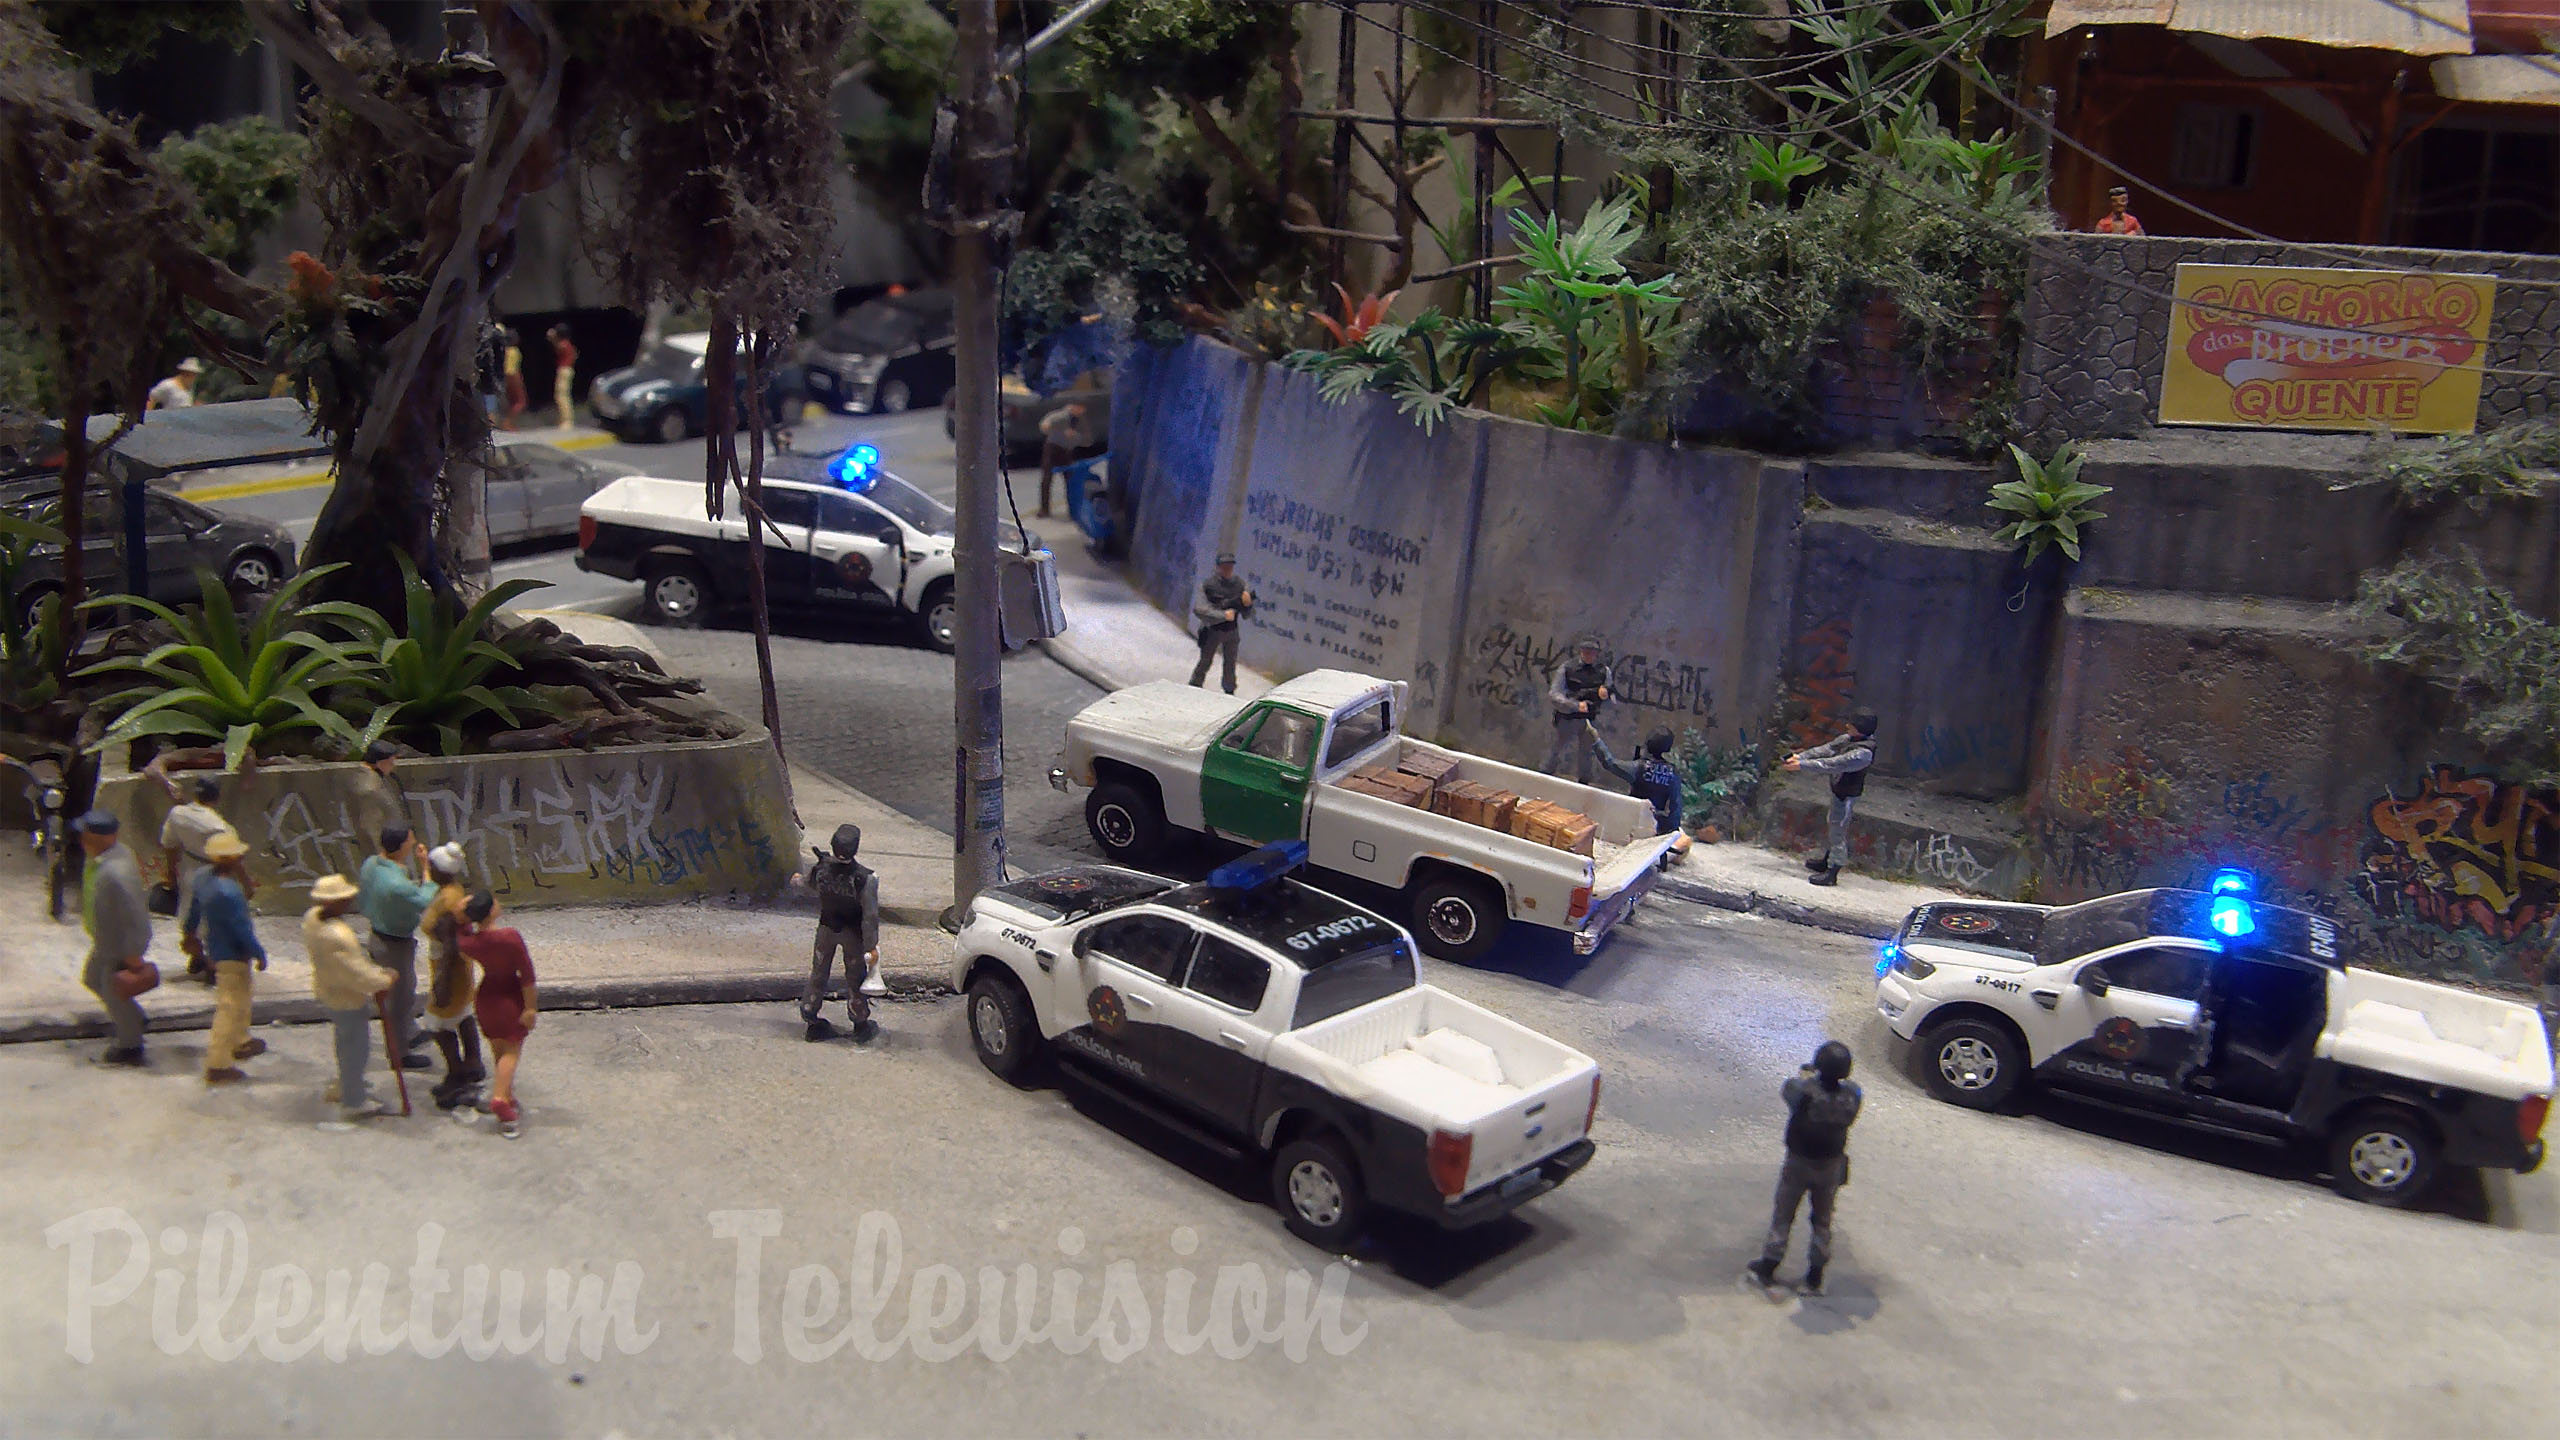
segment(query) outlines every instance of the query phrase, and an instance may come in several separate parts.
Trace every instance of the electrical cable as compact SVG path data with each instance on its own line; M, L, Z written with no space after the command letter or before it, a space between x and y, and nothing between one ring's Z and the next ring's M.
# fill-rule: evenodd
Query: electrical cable
M1691 119L1679 124L1625 120L1555 96L1410 35L1409 41L1512 89L1539 98L1563 111L1622 128L1682 134L1699 132L1762 138L1765 130ZM1939 214L1961 220L1972 218L1956 207L1894 183L1875 167L1891 163L1829 124L1807 117L1806 124L1838 143L1878 187ZM2048 249L2047 257L2115 290L2176 306L2197 303L2105 271L2059 249ZM1735 72L1738 82L1759 91L1765 98L1794 114L1793 107L1761 77L1743 71L1734 57L1711 55L1714 60ZM2476 369L2477 374L2560 381L2560 372L2484 364ZM2327 324L2315 327L2325 335L2399 339L2393 332L2358 326ZM2292 323L2287 316L2223 304L2211 308L2251 319ZM1595 82L1589 88L1640 104L1634 97ZM1361 22L1383 30L1390 28L1371 17L1351 12ZM2558 347L2547 341L2540 347L2547 353ZM1493 0L1516 9L1514 0Z

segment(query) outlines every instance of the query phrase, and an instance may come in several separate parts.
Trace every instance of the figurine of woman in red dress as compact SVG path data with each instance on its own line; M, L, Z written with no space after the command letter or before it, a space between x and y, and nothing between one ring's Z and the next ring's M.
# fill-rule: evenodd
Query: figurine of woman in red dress
M459 949L480 968L479 987L473 1003L479 1029L494 1053L495 1076L489 1106L505 1138L518 1137L520 1113L513 1089L524 1040L536 1021L537 998L535 973L522 938L515 929L493 926L499 910L491 893L481 889L468 899L462 912L469 928L458 940Z

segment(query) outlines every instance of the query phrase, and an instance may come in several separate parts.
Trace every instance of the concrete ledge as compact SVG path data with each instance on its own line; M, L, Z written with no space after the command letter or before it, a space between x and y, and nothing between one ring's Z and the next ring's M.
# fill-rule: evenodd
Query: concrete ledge
M354 763L280 763L225 777L219 807L248 844L260 913L298 914L315 879L333 872L353 877L386 823L405 822L429 845L458 842L466 853L470 883L490 888L509 908L771 894L784 885L797 864L796 832L780 763L760 730L735 740L401 761L390 793ZM121 815L138 857L156 872L159 831L172 802L156 783L127 774L102 785L100 803Z

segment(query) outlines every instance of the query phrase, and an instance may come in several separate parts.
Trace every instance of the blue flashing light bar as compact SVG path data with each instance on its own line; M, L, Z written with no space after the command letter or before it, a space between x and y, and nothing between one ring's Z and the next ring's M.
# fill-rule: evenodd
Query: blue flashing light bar
M879 450L869 443L861 443L851 447L828 466L828 473L840 487L850 491L867 490L874 481L881 457Z
M2215 895L2235 895L2244 896L2254 893L2254 879L2248 872L2237 868L2225 868L2214 872L2208 883L2208 892Z
M1308 855L1308 844L1302 840L1288 840L1272 843L1213 869L1205 880L1211 889L1224 892L1248 892L1260 890L1304 865Z
M2237 895L2219 894L2211 902L2208 912L2208 923L2215 932L2229 938L2244 937L2254 932L2257 927L2249 902Z

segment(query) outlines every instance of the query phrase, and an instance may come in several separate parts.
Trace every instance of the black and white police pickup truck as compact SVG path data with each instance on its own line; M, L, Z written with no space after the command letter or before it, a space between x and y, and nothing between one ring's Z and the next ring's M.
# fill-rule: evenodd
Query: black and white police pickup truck
M968 905L957 941L953 984L966 995L971 1038L983 1063L1002 1079L1027 1085L1050 1059L1165 1125L1222 1154L1267 1162L1274 1201L1294 1233L1326 1248L1346 1245L1373 1206L1420 1215L1454 1230L1491 1220L1559 1185L1589 1161L1601 1078L1592 1058L1418 979L1412 938L1389 920L1287 877L1305 859L1303 841L1256 850L1189 886L1105 864L1078 866L990 888Z
M777 610L863 609L912 617L925 641L948 653L955 643L953 511L882 467L877 449L864 443L832 457L768 456L762 488L769 524L763 535L768 605ZM741 499L730 497L721 520L706 519L702 483L634 475L611 482L586 500L580 511L578 568L644 584L649 615L670 624L695 624L715 609L748 603L748 522ZM1000 544L1028 552L1041 548L1038 536L1000 525Z
M2350 1197L2399 1206L2421 1197L2444 1165L2534 1170L2543 1158L2542 1129L2555 1079L2550 1044L2535 1010L2484 995L2357 968L2329 919L2252 900L2246 876L2226 870L2205 890L2141 889L2062 908L1975 901L1933 903L1914 910L1883 954L1877 1005L1896 1036L1912 1041L1925 1085L1943 1101L1993 1110L2028 1078L2193 1125L2277 1141L2325 1144L2335 1187Z

